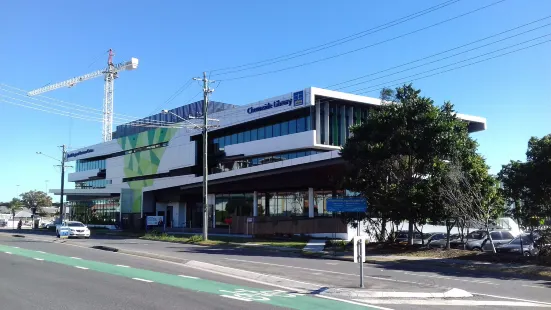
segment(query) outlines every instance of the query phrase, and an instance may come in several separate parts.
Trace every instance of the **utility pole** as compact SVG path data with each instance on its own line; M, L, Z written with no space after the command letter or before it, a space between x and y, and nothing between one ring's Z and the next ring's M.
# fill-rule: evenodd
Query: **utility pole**
M66 151L66 146L62 144L61 148L62 148L61 169L61 181L60 210L60 224L64 223L63 222L64 214L64 179L65 171Z
M203 124L202 128L203 140L203 240L208 240L208 213L209 209L208 202L208 163L207 159L208 155L208 139L207 135L208 129L208 105L209 95L214 91L208 87L211 82L206 76L206 72L203 72L203 78L194 78L194 80L198 80L203 81Z

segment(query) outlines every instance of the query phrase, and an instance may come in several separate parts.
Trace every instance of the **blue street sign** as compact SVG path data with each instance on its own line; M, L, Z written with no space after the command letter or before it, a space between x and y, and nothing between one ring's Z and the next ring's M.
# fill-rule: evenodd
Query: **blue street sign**
M365 198L331 198L327 200L326 209L330 212L365 212L367 209L367 203Z

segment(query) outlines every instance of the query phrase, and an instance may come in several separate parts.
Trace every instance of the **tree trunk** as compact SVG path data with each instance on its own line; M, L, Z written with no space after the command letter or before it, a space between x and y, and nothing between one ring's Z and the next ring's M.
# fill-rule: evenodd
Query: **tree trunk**
M490 242L492 250L492 251L495 255L496 251L495 246L491 237L491 235L489 229L488 224L487 222L486 229L486 233L487 231L488 238ZM483 251L485 250L483 249L482 249Z
M447 236L446 249L449 250L450 250L451 246L450 245L450 234L452 229L454 225L455 224L451 223L449 219L446 219L446 224Z
M386 239L386 227L387 219L383 217L382 216L381 225L381 230L380 242L384 242Z

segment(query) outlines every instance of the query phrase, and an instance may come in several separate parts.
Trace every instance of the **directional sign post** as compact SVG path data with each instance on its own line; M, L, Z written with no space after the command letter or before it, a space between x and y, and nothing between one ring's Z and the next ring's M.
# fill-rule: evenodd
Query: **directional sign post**
M327 211L334 212L353 213L357 213L357 234L358 238L354 238L355 247L355 251L358 255L358 257L354 259L360 262L360 288L364 288L364 276L363 263L365 260L365 238L360 237L360 213L367 211L367 202L365 198L332 198L327 200L326 207Z

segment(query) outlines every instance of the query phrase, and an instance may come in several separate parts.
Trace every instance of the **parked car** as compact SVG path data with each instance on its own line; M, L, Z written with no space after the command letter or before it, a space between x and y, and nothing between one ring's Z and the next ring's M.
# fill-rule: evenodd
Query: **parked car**
M469 233L464 239L462 243L460 239L457 239L450 243L452 248L461 249L465 248L466 250L479 251L490 251L492 250L490 241L486 231L479 230ZM490 235L494 244L496 248L500 245L506 244L515 238L509 231L505 230L493 230L495 231L490 231Z
M443 238L435 240L431 240L428 244L428 247L431 248L445 248L447 243L447 234L445 233L440 233L443 234ZM450 237L450 245L452 241L457 240L460 236L457 234L451 234Z
M535 246L535 242L541 237L539 235L535 234L531 236L530 234L524 234L521 236L517 237L509 242L510 243L499 245L501 246L496 247L496 253L514 253L521 254L521 237L522 239L522 256L534 256L538 255L539 249Z
M88 227L82 223L77 221L66 221L61 224L56 226L56 235L59 239L60 235L60 229L67 228L69 229L69 237L80 237L89 238L90 236L90 231Z

